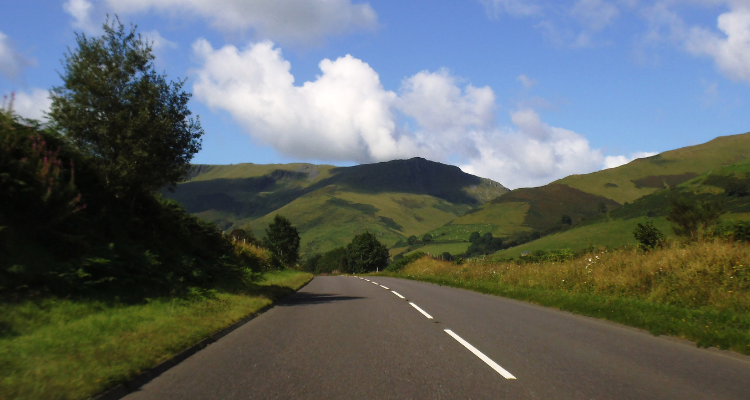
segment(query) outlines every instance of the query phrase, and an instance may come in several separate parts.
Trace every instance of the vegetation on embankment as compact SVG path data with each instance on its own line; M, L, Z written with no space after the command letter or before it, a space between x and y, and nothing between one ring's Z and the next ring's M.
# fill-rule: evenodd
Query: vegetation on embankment
M57 297L32 298L0 305L0 399L86 399L120 383L135 375L164 361L190 346L301 287L312 278L311 274L289 270L259 274L249 274L241 289L197 291L187 296L154 298L138 305L91 299L79 300Z
M426 257L414 261L397 273L386 272L389 276L425 281L518 299L649 330L655 334L666 334L694 341L700 346L714 346L750 355L750 245L743 242L708 240L684 244L675 242L646 253L635 249L597 250L576 258L559 262L526 263L521 261L499 262L482 262L474 259L459 265Z

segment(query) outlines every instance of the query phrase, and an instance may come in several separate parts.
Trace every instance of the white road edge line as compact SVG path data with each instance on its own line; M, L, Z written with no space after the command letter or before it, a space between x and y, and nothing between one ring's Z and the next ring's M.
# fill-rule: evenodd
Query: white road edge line
M492 360L470 344L449 329L443 330L469 350L475 355L487 364L506 379L516 379L515 377Z
M427 318L429 319L433 319L433 317L429 314L423 310L414 303L413 302L409 302L409 304L419 311L421 313Z
M389 290L389 288L382 285L378 285L387 290Z
M380 285L379 284L375 282L370 282L376 285Z
M391 292L394 293L394 294L402 299L405 299L405 297L398 293L394 291Z

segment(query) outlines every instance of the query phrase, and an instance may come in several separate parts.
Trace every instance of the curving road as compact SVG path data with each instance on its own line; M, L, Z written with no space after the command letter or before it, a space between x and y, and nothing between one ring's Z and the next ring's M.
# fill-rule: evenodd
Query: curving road
M390 278L316 277L309 285L260 316L155 379L125 399L597 399L750 399L750 358L716 350L697 349L692 343L652 336L647 332L512 300L425 283Z

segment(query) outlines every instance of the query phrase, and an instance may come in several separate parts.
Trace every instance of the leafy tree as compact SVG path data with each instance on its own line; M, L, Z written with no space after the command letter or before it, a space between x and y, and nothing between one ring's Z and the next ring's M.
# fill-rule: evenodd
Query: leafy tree
M200 149L203 132L199 119L193 120L187 106L191 95L181 90L186 80L166 81L166 75L156 73L152 62L154 58L151 45L143 41L133 25L127 32L118 17L103 24L104 34L100 37L89 37L84 34L76 34L78 49L67 53L63 63L62 86L54 87L51 96L52 102L49 115L55 126L92 158L102 176L106 186L120 197L143 191L155 191L169 184L173 186L189 172L189 162Z
M347 256L347 252L345 247L340 247L324 253L316 265L315 273L331 273L335 271L343 273L349 272L349 266Z
M446 261L453 261L453 256L449 253L451 252L443 252L441 255L442 259Z
M481 237L481 234L479 232L475 231L473 232L472 232L469 238L469 240L470 242L474 242Z
M654 226L652 221L647 221L645 225L640 223L638 223L636 228L633 233L635 238L639 243L639 248L644 251L648 251L657 247L663 246L664 240L664 236L660 230Z
M608 212L607 207L605 203L603 202L599 202L598 204L598 208L597 208L599 213L604 214Z
M700 231L704 230L717 221L724 212L722 205L715 202L699 202L683 197L673 197L670 201L669 212L666 219L672 223L674 232L678 235L693 238Z
M230 232L230 236L236 241L239 241L255 245L259 244L258 239L254 235L252 231L247 231L243 229L239 228L235 228Z
M316 270L319 264L319 262L323 255L317 254L305 260L302 267L303 271L314 273Z
M486 254L491 254L501 249L503 242L501 238L497 238L493 237L492 233L486 233L475 240L474 240L465 253L467 257L469 257Z
M346 255L350 272L355 273L364 273L378 270L383 270L387 265L389 256L389 252L385 245L379 242L374 234L367 232L355 236L346 248Z
M279 261L286 266L292 266L298 261L299 257L300 238L297 230L288 219L281 215L276 214L273 221L266 229L266 235L263 240L263 245L270 250Z
M431 242L433 241L433 237L429 234L425 234L422 239L422 242L426 244Z
M561 223L567 225L572 225L572 218L568 215L562 215L561 219Z
M410 246L415 244L418 242L418 238L414 235L412 235L408 237L407 242Z

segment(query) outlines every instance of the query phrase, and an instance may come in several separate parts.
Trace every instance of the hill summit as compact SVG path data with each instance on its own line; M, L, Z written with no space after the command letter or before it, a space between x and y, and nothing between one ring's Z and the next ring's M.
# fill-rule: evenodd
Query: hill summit
M460 168L416 157L406 160L399 160L345 167L301 163L279 164L193 165L189 180L178 185L173 193L164 192L164 196L180 201L188 211L218 224L222 229L251 228L258 236L277 212L286 216L300 229L303 253L309 254L327 251L349 241L355 234L367 230L377 234L384 243L391 245L411 235L419 235L443 225L470 210L488 202L509 190L499 183L463 172Z

